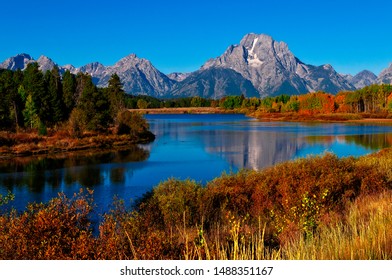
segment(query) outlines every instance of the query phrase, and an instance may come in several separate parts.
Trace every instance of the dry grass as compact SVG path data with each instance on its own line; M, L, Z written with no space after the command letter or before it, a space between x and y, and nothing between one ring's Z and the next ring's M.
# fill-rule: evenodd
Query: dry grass
M330 226L321 226L318 231L312 239L306 239L302 237L284 246L279 253L279 259L300 260L387 260L392 259L392 191L382 193L372 196L362 197L353 203L349 210L345 220L341 221L334 225Z

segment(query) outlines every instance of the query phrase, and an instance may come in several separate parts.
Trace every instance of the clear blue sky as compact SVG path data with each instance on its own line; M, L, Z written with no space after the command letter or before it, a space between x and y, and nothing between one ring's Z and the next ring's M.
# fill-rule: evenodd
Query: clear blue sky
M285 0L268 1L260 0L231 0L221 1L209 0L187 1L167 0L163 1L77 0L49 1L16 0L1 2L2 26L0 36L0 62L19 53L28 53L37 59L42 53L61 65L70 64L78 67L90 62L99 61L105 65L112 65L121 58L131 53L150 60L158 69L165 73L177 71L186 72L197 70L207 59L221 55L229 45L239 43L244 35L251 32L268 34L276 40L286 42L291 50L299 59L308 64L319 65L329 63L339 72L355 74L361 70L368 69L378 74L392 62L392 2L376 0L369 1L353 0L306 1L302 0L293 1Z

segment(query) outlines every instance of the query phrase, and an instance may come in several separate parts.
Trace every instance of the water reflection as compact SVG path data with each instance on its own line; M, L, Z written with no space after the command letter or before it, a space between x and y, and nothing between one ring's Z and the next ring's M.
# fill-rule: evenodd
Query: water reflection
M0 162L0 190L2 194L8 190L16 194L16 200L13 205L20 210L29 202L36 201L46 201L50 198L56 196L58 192L64 192L71 195L81 187L94 189L106 183L110 185L114 185L123 184L127 178L132 177L133 170L141 167L138 165L128 165L134 162L145 161L149 155L149 151L137 146L132 146L126 150L106 152L70 153L51 157L31 157L17 158L10 160ZM98 195L103 190L98 190Z
M257 170L292 158L300 148L304 146L306 142L304 138L298 138L294 136L286 135L282 135L282 133L272 132L250 131L233 131L229 132L219 131L212 131L208 134L204 134L202 138L208 152L218 154L228 160L233 167L240 168L245 168Z
M289 133L282 133L267 131L261 129L250 131L217 131L203 134L202 138L208 152L218 154L238 168L245 168L257 170L266 167L274 165L277 163L297 158L320 154L327 152L331 152L341 157L346 156L358 156L370 153L380 149L392 146L392 134L388 128L385 133L353 135L307 135L314 129L306 130L308 129ZM341 125L337 125L333 131L338 130L344 134L349 132L342 129Z
M392 146L392 134L367 134L365 135L355 135L345 136L345 140L350 143L355 143L355 144L363 146L370 149L375 150L384 148Z
M292 159L313 154L320 154L326 152L332 152L340 156L359 156L392 145L392 126L360 124L354 125L338 123L305 123L261 122L241 116L219 116L215 120L214 116L201 122L199 116L189 116L179 115L170 117L162 116L153 116L151 120L154 132L164 138L185 142L192 138L195 145L201 145L204 150L220 159L224 159L229 165L231 170L236 170L242 168L259 169ZM183 151L191 156L190 151Z

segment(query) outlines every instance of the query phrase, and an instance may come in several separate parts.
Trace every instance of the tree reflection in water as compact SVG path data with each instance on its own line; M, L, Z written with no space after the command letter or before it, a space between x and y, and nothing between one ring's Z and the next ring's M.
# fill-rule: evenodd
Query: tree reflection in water
M88 152L72 153L42 157L44 156L17 158L0 162L0 185L13 192L17 188L27 188L29 192L39 193L43 192L45 188L50 188L54 190L59 190L63 186L69 186L76 183L83 187L93 188L94 186L102 184L103 178L103 167L107 164L117 164L147 160L149 152L138 146L133 146L126 150L105 152ZM109 178L112 183L117 183L124 182L125 177L124 173L127 169L119 167L114 167L110 172Z

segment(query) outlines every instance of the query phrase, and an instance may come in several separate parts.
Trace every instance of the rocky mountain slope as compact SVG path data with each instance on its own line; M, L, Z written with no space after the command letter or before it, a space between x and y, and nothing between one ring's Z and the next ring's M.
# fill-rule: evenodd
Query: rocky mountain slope
M363 70L357 74L349 80L348 80L356 89L360 89L369 85L377 83L377 76L372 72L367 70Z
M341 90L351 90L355 88L349 83L329 65L317 66L308 65L303 63L290 52L286 43L273 40L273 38L267 35L259 35L251 33L245 36L241 41L239 45L232 45L219 57L208 61L202 66L202 70L208 69L212 67L233 69L251 82L260 93L261 96L275 95L284 93L291 94L296 94L322 90L335 93Z
M228 95L239 95L243 94L248 97L259 97L259 93L249 80L245 79L242 75L232 69L216 68L210 68L208 69L194 72L185 79L175 84L170 93L171 97L188 96L199 96L209 98L218 99Z
M388 68L384 69L380 74L377 79L377 83L382 84L382 83L387 84L391 84L392 82L392 63L391 63Z

